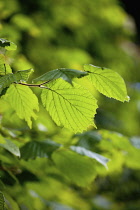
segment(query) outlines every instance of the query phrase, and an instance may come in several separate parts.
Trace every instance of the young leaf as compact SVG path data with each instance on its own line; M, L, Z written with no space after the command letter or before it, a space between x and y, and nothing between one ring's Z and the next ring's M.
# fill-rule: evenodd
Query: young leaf
M46 141L33 141L29 142L22 147L21 150L21 158L26 160L30 159L34 159L38 157L49 157L54 150L58 149L60 145L54 142L49 140L44 140Z
M89 73L88 77L96 89L101 93L108 97L116 99L123 102L125 101L129 101L129 97L127 96L127 92L124 80L123 79L119 74L109 69L98 67L90 64L86 64L85 66L84 64L84 70Z
M32 123L31 118L32 116L35 120L36 119L36 115L34 112L34 110L39 110L38 104L38 100L36 96L29 87L20 85L18 84L12 84L8 89L4 98L7 102L9 102L12 107L16 112L18 116L22 119L26 119L24 120L27 121L28 125L31 129L32 125Z
M60 69L56 69L48 72L37 78L32 81L34 82L43 81L47 81L54 80L60 78L61 78L71 84L72 84L72 79L76 77L79 78L80 78L87 75L89 73L78 70L73 69L59 68Z
M30 75L33 71L33 69L29 69L29 70L18 71L14 74L8 74L4 76L0 77L0 94L2 90L6 87L10 86L10 84L12 84L14 82L19 82L21 81L26 82L28 79Z
M3 193L0 191L0 210L4 210L4 201L5 203Z
M20 153L19 149L13 142L8 139L5 138L0 135L0 147L3 147L4 148L16 156L20 157Z
M17 48L17 45L14 43L8 40L1 38L0 39L0 47L4 47L5 49L9 51L14 50L18 49Z
M91 183L95 177L96 175L96 168L92 159L88 158L89 157L82 156L68 149L62 148L61 148L52 153L52 158L53 160L56 165L56 166L63 174L63 175L67 177L71 182L83 187Z
M81 85L75 84L72 86L66 82L61 79L56 80L58 81L54 81L48 84L48 89L43 89L41 97L44 106L50 114L52 118L56 123L57 125L66 127L67 128L71 129L75 132L80 132L87 128L90 124L94 125L96 127L93 121L93 118L96 113L97 105L96 99L94 98L92 94L85 89L80 86Z
M110 160L109 159L103 156L93 152L82 147L78 146L71 146L70 149L75 152L81 155L83 155L94 159L98 162L100 163L107 168L107 167L106 163Z

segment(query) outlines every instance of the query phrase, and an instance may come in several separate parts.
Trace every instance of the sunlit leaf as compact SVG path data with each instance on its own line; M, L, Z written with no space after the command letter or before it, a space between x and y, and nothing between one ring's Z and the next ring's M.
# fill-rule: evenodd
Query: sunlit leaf
M47 85L48 89L43 89L41 97L42 99L43 105L44 105L54 121L55 121L57 125L66 127L67 128L71 129L75 132L80 132L87 128L91 124L95 126L93 120L94 115L96 114L97 104L96 100L90 92L83 88L79 85L75 84L72 86L68 83L64 81L60 78L59 80L51 82L51 83Z
M75 152L81 155L83 155L94 159L98 162L102 164L103 166L107 167L107 165L106 165L109 160L109 159L101 155L91 151L79 146L71 146L70 149Z
M9 64L5 64L5 73L7 74L11 74L12 72L12 70Z
M43 140L45 141L33 141L29 142L26 144L21 148L21 158L25 159L26 160L30 159L34 159L38 157L43 158L41 157L46 157L46 158L50 156L53 151L59 148L60 145L52 141L48 140Z
M8 74L4 76L0 77L0 92L6 87L10 86L10 84L12 84L14 82L21 82L19 81L24 82L26 82L28 79L30 75L33 71L33 69L29 69L29 70L18 71L14 74Z
M32 118L36 119L36 115L34 111L34 110L38 111L39 109L38 104L38 100L36 96L29 87L20 85L18 84L12 84L8 89L4 98L12 107L16 112L17 114L21 119L25 119L26 122L27 120L28 125L31 129L32 125L32 123L31 118Z
M11 69L10 65L5 63L5 56L2 54L0 54L0 76L12 73L12 69Z
M82 156L68 149L62 148L60 148L53 153L52 158L56 165L63 175L67 177L71 182L76 184L80 186L85 186L92 182L96 175L96 171L94 163L92 159L88 157L84 156Z
M98 67L90 64L86 64L85 66L84 64L84 70L88 72L89 73L88 77L96 89L101 93L108 97L116 99L123 102L125 101L129 101L129 97L127 96L127 92L124 80L123 79L118 73L113 71L109 69Z
M0 147L3 147L4 148L16 156L20 157L20 152L18 146L17 146L10 140L5 138L0 135Z
M33 82L43 81L47 81L54 80L60 78L61 78L71 84L72 84L72 79L76 77L79 78L80 78L87 75L89 73L73 69L59 68L60 69L56 69L48 72L33 80Z

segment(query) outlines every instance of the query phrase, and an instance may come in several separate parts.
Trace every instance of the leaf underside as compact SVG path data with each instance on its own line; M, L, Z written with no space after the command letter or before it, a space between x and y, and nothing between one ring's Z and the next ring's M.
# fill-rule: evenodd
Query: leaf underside
M30 128L32 127L32 123L31 118L32 116L35 120L36 119L36 115L34 111L34 110L38 111L39 109L38 104L38 100L36 96L29 87L20 85L18 84L12 84L8 89L5 96L4 97L5 100L10 103L10 104L20 118L25 120Z
M5 138L0 135L0 147L2 147L10 152L16 156L20 157L20 151L18 147L10 140Z
M86 149L84 147L76 146L71 146L70 149L75 152L81 155L83 155L94 159L105 167L107 168L107 165L106 165L109 160L109 159L99 154Z
M56 69L48 72L33 80L33 82L43 81L47 81L54 80L60 78L61 78L71 84L72 84L72 79L76 77L79 78L80 78L87 75L89 73L78 70L73 69L59 68L60 69Z
M54 121L55 121L57 125L62 126L63 126L72 130L75 132L80 132L87 129L88 126L92 124L96 127L93 121L93 118L96 113L97 106L97 102L93 95L85 89L80 86L81 85L75 84L72 86L66 82L61 79L57 79L59 80L54 81L47 85L48 89L43 89L41 97L43 104L44 105Z
M30 75L33 71L33 69L29 69L29 70L18 71L14 74L8 74L4 76L0 77L0 92L5 88L9 86L11 86L9 85L15 82L21 82L19 81L25 82L27 81Z
M92 83L95 88L101 93L110 98L113 98L123 102L125 101L129 101L129 97L127 96L127 92L124 80L123 79L118 73L111 70L110 69L102 68L90 64L86 64L85 66L84 64L84 70L88 72L90 74L87 76Z

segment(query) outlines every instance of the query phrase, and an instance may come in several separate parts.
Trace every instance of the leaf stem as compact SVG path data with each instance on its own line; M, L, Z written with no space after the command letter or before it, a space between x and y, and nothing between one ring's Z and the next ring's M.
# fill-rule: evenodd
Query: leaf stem
M40 84L32 84L24 83L20 82L16 84L18 84L27 86L32 87L36 87L50 89L47 87L42 85L49 83L51 80L48 81L44 82Z

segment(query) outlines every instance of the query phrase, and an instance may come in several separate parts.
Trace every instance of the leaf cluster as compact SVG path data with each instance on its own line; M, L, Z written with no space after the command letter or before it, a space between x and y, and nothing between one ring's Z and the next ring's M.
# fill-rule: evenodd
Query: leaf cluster
M125 83L121 76L115 72L109 69L99 67L89 64L84 65L84 70L69 69L61 68L50 71L32 80L32 83L28 83L29 78L33 70L31 69L14 72L8 72L3 66L5 67L4 54L1 55L1 74L0 80L1 100L9 106L21 120L25 120L30 128L32 128L32 120L34 123L37 118L36 112L39 111L40 101L41 100L42 104L53 120L58 126L67 128L71 130L75 133L84 131L90 126L96 127L94 121L94 117L96 113L96 109L98 108L97 101L92 92L85 84L83 78L84 78L101 93L107 97L116 99L122 102L130 100L127 94ZM84 187L90 184L95 179L97 175L103 171L103 166L107 169L107 164L110 158L106 157L80 145L63 144L59 142L48 139L37 140L37 136L33 141L28 141L23 144L17 144L16 139L20 139L20 134L16 133L1 126L2 135L0 135L0 146L2 150L2 154L1 156L2 160L8 164L12 163L5 161L3 155L5 150L9 152L9 154L20 158L21 161L16 160L17 166L12 169L8 168L8 165L1 165L2 169L6 170L15 181L18 182L17 177L12 173L18 174L19 169L24 167L28 170L28 166L23 161L30 161L39 158L49 161L47 162L49 173L53 173L63 177L67 181L65 182L76 184L77 186ZM34 90L36 88L41 90L41 99L37 95ZM1 47L9 46L11 42L3 39L1 40L6 45ZM1 205L4 205L3 194L1 194ZM42 174L38 174L38 179ZM30 173L33 173L32 167ZM26 139L23 135L22 139ZM49 165L51 166L49 170Z

